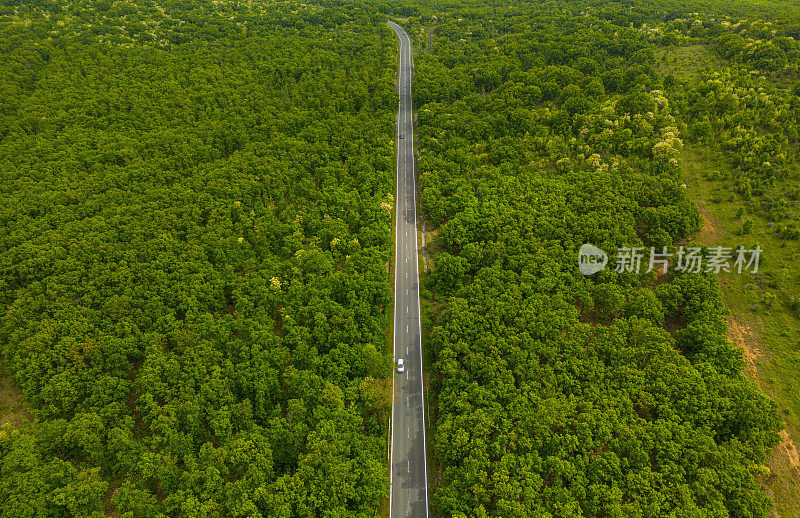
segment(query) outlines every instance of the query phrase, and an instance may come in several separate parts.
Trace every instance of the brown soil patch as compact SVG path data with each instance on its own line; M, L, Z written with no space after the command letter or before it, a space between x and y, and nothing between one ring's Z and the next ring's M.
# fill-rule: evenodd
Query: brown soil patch
M781 438L781 442L778 449L788 460L792 468L795 470L796 474L800 474L800 454L794 442L786 430L781 430L780 434Z
M701 226L696 235L697 240L701 243L708 244L718 244L722 236L722 232L718 230L718 223L716 219L708 210L702 202L698 207L701 221Z
M747 376L757 382L763 392L764 389L758 375L757 362L763 355L757 345L757 338L751 326L740 321L729 315L727 318L728 329L727 338L735 345L743 349L746 365L745 367Z
M716 226L706 214L702 214L703 226L701 230L702 232L714 234L716 233Z

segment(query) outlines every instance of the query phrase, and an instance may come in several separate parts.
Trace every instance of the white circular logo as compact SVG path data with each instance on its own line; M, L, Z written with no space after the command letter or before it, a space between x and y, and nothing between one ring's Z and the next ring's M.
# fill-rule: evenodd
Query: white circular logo
M579 269L583 275L588 276L598 272L604 269L608 263L608 256L604 251L593 245L586 243L581 246L578 253L578 263Z

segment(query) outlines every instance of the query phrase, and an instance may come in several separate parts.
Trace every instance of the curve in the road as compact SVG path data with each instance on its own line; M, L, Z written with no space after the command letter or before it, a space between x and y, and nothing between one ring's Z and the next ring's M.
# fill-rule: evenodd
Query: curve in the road
M400 44L398 81L399 101L397 120L397 161L394 312L394 360L403 358L405 372L399 373L396 368L393 387L392 426L390 464L390 518L428 518L428 498L423 379L416 218L413 110L411 96L411 86L413 71L410 40L406 32L397 23L387 22L397 35Z

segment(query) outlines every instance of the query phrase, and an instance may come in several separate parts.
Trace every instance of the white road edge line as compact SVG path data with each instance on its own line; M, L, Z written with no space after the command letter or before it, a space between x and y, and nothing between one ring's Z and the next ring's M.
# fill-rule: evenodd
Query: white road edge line
M423 358L421 342L421 330L420 299L417 295L418 315L418 338L420 366L420 381L422 408L422 423L423 461L425 496L426 501L425 504L426 518L429 516L429 506L428 485L426 439L425 413L424 390L424 381ZM410 94L411 90L411 85L409 81L409 103L412 115L412 122L410 130L412 146L414 141L413 114L413 99ZM415 189L412 189L413 212L414 216L413 223L416 229L416 194ZM413 157L413 146L412 148L412 177L415 183L415 163ZM414 250L417 254L418 250L417 232L414 232ZM417 262L414 263L415 278L418 286L419 284ZM405 35L411 45L407 34Z

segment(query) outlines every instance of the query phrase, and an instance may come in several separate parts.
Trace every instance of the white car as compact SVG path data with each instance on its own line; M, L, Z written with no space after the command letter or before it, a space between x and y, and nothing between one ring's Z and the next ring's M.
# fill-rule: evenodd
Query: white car
M397 360L397 369L398 373L403 373L404 371L404 361L402 358Z

